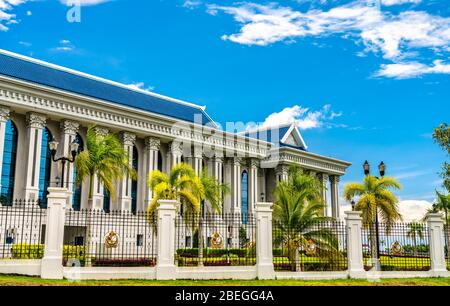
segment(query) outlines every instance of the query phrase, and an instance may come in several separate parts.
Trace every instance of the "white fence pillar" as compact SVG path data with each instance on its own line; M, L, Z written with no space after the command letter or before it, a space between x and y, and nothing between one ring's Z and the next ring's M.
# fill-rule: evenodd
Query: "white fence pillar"
M48 188L48 193L47 216L45 238L44 256L42 260L41 273L41 277L45 279L63 279L63 268L62 263L65 215L65 209L69 194L66 188Z
M176 278L176 270L174 261L175 247L175 221L176 207L179 202L172 200L159 200L157 212L158 212L158 232L157 236L158 241L157 250L158 250L157 254L156 277L159 280L170 280Z
M345 211L346 217L347 245L348 270L351 278L366 278L363 261L362 238L361 234L362 232L362 219L360 211Z
M257 270L258 279L274 279L275 277L274 266L273 262L272 227L272 203L265 203L257 202L256 205L256 248Z
M426 218L427 220L429 236L429 244L430 252L431 268L430 272L435 276L448 276L446 265L445 253L444 248L445 248L444 237L444 222L442 214L436 213L429 213Z

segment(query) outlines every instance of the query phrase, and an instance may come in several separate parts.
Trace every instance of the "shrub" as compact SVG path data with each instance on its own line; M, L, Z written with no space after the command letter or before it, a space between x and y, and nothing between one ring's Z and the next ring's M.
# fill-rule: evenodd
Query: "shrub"
M92 266L99 266L120 267L126 267L147 266L155 266L156 264L156 259L152 258L132 259L97 259L93 258L92 261Z
M24 243L21 243L17 244L13 244L11 250L13 259L39 259L43 258L44 254L44 244L34 244Z
M204 257L221 257L224 255L231 254L236 255L239 257L254 256L255 253L252 251L248 251L252 249L252 248L227 249L217 249L205 248L203 252ZM177 249L177 255L181 257L198 257L199 252L199 248L189 248L187 249Z

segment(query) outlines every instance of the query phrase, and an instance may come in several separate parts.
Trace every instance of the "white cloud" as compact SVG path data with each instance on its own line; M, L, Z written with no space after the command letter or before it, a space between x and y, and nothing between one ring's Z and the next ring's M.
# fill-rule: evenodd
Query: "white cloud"
M23 41L19 41L19 44L25 47L27 47L27 48L32 46L32 44L28 42Z
M191 9L195 9L196 8L202 4L202 2L198 0L185 0L182 6L185 8Z
M60 52L69 52L74 51L76 47L75 46L71 41L66 39L63 39L59 41L59 45L51 50L53 51Z
M147 91L152 91L154 90L154 86L146 86L144 82L138 82L136 83L128 84L127 86L132 89L137 89Z
M19 22L15 19L16 18L15 14L11 13L11 11L13 11L15 7L20 5L30 0L0 0L0 31L6 32L10 28L6 25L15 24Z
M292 42L295 38L310 37L324 37L332 35L339 35L344 39L349 39L358 44L362 43L364 47L363 53L359 52L359 56L369 52L382 55L385 59L397 64L403 64L408 59L412 62L421 55L421 51L429 51L432 60L437 60L450 52L450 18L433 15L426 12L409 10L395 14L389 11L383 11L374 6L368 6L366 0L355 0L350 3L334 7L328 10L312 9L305 12L297 11L292 8L272 3L265 5L253 3L241 3L234 6L228 6L208 5L208 12L213 15L222 12L233 16L235 21L241 25L239 33L223 35L222 39L245 45L251 45L266 46L278 42ZM422 66L418 69L410 65L409 70L414 69L412 76L422 75ZM446 69L441 65L427 73L445 73ZM389 0L386 5L400 4L399 0ZM395 73L378 74L388 77L397 77ZM398 70L405 67L394 67L390 70Z
M26 14L28 16L32 16L32 11L27 11Z
M331 105L325 105L321 110L315 111L303 107L298 105L293 106L284 108L281 112L275 112L271 114L265 119L263 123L258 126L264 128L274 127L291 123L295 122L300 129L304 130L329 126L331 120L342 115L342 113L338 113L331 111Z
M400 5L405 4L416 4L421 3L421 0L381 0L381 3L386 6Z
M100 4L105 3L110 1L112 0L60 0L61 3L68 6L78 5L81 6L91 6Z
M435 60L431 66L426 65L418 62L390 64L382 65L380 70L374 76L388 77L402 79L417 77L422 75L431 74L450 74L450 64L447 64L440 60Z

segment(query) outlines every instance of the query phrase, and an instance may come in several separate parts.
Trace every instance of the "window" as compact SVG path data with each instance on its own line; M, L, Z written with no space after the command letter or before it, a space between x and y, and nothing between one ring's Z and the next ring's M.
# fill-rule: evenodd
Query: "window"
M247 224L248 204L248 173L245 169L242 173L241 180L241 202L242 220L243 224Z
M160 151L158 151L158 158L157 169L162 172L163 171L163 167L162 165L163 161L162 159L162 155Z
M110 195L108 191L104 187L103 198L103 208L104 212L109 213L110 211Z
M3 159L2 163L1 182L0 202L4 205L11 205L13 200L14 192L14 188L15 170L17 154L18 131L14 123L9 119L6 123L6 127L4 145Z
M74 165L73 178L73 190L74 190L72 202L72 206L73 210L78 211L81 209L81 198L82 186L76 186L75 182L76 180L76 169ZM75 138L75 142L78 143L79 147L78 150L78 154L84 150L84 143L80 135L77 133Z
M76 236L74 239L74 245L77 246L84 246L84 237L82 236Z
M136 246L140 247L143 246L143 236L142 234L138 234L136 238Z
M6 230L5 239L5 244L14 244L16 235L16 231L15 228L11 228Z
M192 241L192 237L190 236L186 236L185 239L185 247L190 248L191 246Z
M138 185L137 180L132 180L131 193L131 200L132 198L131 207L132 213L135 214L137 209L137 201ZM134 145L133 150L133 154L132 167L136 172L137 174L138 170L138 152L136 147Z
M48 143L53 139L52 135L48 129L49 128L44 128L42 135L41 150L40 164L39 175L39 191L38 198L42 207L44 208L47 207L47 196L48 192L47 190L50 184L51 166L51 152L49 148Z

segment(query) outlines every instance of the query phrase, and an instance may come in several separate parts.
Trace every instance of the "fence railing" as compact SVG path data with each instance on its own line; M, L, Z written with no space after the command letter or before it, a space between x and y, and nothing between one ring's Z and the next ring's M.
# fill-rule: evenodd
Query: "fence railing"
M362 236L364 265L366 270L369 270L378 264L381 271L426 271L430 270L430 247L427 223L411 223L377 223L363 224Z
M106 213L102 210L84 210L76 211L67 209L66 214L64 232L63 264L68 266L156 266L157 249L156 224L156 218L151 216L145 212L137 212L134 214L128 211L113 211Z
M44 252L46 209L42 208L38 201L30 200L16 200L6 205L0 205L0 258L5 259L39 259L43 257Z
M252 214L227 213L222 215L209 213L202 216L201 215L191 214L177 215L175 221L175 248L176 252L175 257L175 264L179 266L247 266L256 264L256 223L255 218Z
M338 221L332 221L316 222L309 224L300 224L294 227L291 227L280 222L274 221L273 226L273 258L275 270L282 271L343 271L347 269L347 239L345 223Z

